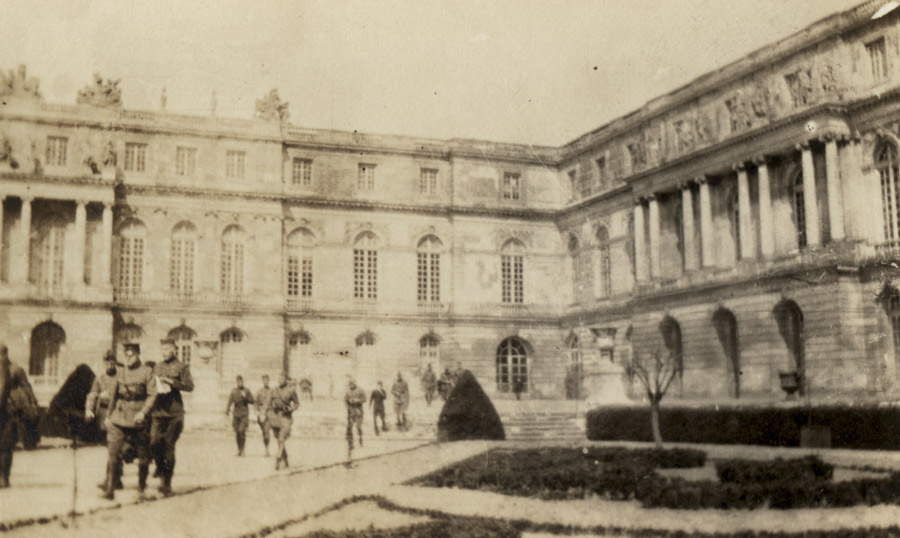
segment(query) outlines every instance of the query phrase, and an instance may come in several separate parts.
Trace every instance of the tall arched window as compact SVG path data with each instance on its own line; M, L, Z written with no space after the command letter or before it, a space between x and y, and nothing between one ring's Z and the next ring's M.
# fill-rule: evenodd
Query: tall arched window
M875 166L879 173L880 177L884 232L884 241L889 242L897 242L900 238L900 182L900 173L897 149L892 143L882 142L877 148L874 156Z
M517 240L511 239L504 244L501 250L501 271L502 281L501 298L503 303L521 304L524 303L524 257L525 249L523 244Z
M354 299L377 300L378 253L377 248L378 244L376 236L371 232L362 232L356 239L353 250L354 262Z
M580 343L580 339L577 334L572 334L568 340L568 351L569 363L567 368L566 381L566 399L580 399L583 392L583 354Z
M315 242L314 236L310 230L302 228L291 233L287 239L287 245L286 292L289 300L296 300L300 298L311 298L313 294L313 249Z
M433 364L439 367L440 355L440 340L437 335L433 333L429 333L420 338L419 343L419 354L422 365Z
M597 246L595 257L595 264L594 293L596 298L606 298L610 296L611 292L611 275L610 252L610 245L608 229L602 225L597 228L596 236Z
M146 230L144 225L138 221L130 221L121 228L119 234L119 257L117 287L120 293L126 294L139 292L143 286L143 271Z
M683 351L682 332L679 324L675 319L670 316L666 316L659 324L659 330L662 336L667 353L675 363L675 370L680 378L682 378L684 369L683 360Z
M195 330L183 324L169 331L167 337L175 341L176 357L181 361L189 364L191 361L194 341L197 337Z
M791 300L783 300L774 308L773 313L778 324L779 331L787 346L791 361L790 367L800 373L802 379L805 365L804 322L803 313L797 304ZM804 390L803 383L801 383L801 394Z
M32 240L32 262L33 280L37 285L39 290L49 295L60 295L64 288L64 268L66 224L64 219L59 215L54 214L49 216L41 225L33 227L34 233Z
M570 233L568 239L568 248L571 266L572 267L573 303L577 303L580 297L579 290L579 286L582 280L583 276L581 272L580 253L580 246L578 238L575 234Z
M497 349L496 360L496 371L497 391L502 392L509 392L513 390L513 383L518 379L522 384L523 392L527 392L529 384L528 358L527 349L524 342L517 338L513 337L503 340Z
M66 340L66 333L59 325L51 321L47 321L35 327L31 332L29 366L29 375L34 377L36 383L46 382L51 383L59 377L59 357L61 348Z
M423 238L419 243L417 249L417 299L419 303L440 303L440 260L442 245L441 241L432 234Z
M197 229L191 222L180 222L173 228L171 240L170 261L170 289L179 297L183 299L189 299L195 288L195 265L197 245Z
M791 184L791 202L795 220L798 248L805 248L807 244L806 224L805 201L803 186L803 176L798 170L794 175Z
M220 290L225 296L236 297L242 296L244 292L244 278L245 234L242 228L236 225L231 225L223 231L221 242L220 283Z
M735 398L740 398L740 384L741 376L740 353L737 324L736 318L732 312L724 308L719 308L714 314L712 320L718 338L728 362L732 378L731 378Z
M370 331L365 331L357 336L355 341L357 347L364 347L373 346L375 343L375 335Z

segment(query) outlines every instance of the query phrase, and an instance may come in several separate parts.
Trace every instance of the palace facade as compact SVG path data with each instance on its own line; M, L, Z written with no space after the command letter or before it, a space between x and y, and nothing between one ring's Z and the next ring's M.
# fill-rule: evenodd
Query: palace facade
M635 354L665 353L680 358L677 397L782 399L778 374L793 371L813 394L881 398L900 389L900 11L879 0L836 14L648 103L644 107L559 147L374 135L304 128L287 124L55 104L10 92L0 108L0 306L0 336L27 370L45 402L78 363L99 367L105 350L138 341L145 359L158 360L160 337L175 337L181 359L190 362L198 387L188 403L196 409L221 406L237 373L252 381L285 369L294 377L309 376L318 395L342 395L348 375L367 387L402 373L415 381L427 366L471 369L492 397L508 395L515 375L526 379L526 398L602 398L610 374L629 383L625 368Z

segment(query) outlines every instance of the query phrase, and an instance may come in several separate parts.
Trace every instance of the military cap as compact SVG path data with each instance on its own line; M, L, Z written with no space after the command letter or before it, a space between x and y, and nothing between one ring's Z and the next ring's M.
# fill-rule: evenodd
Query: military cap
M136 343L126 343L123 347L125 351L131 351L135 353L140 353L140 344Z
M104 355L104 359L103 357L104 362L115 362L116 358L115 353L111 350L107 350Z

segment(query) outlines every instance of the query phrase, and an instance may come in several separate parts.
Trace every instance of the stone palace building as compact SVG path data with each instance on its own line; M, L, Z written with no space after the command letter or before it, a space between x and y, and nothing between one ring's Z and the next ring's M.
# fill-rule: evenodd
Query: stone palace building
M525 380L523 397L532 399L601 398L611 375L628 383L624 368L635 354L667 353L680 359L676 398L782 399L779 372L795 372L815 395L885 396L900 389L900 20L895 3L879 0L834 15L694 81L560 147L389 136L304 128L289 124L57 104L7 90L0 108L0 334L46 401L76 364L99 367L104 350L139 341L145 359L158 360L160 337L175 337L181 359L190 362L197 385L189 406L220 406L239 372L255 387L262 373L311 377L317 395L341 395L349 375L366 387L404 372L415 392L424 366L470 368L492 397L509 397L515 375Z

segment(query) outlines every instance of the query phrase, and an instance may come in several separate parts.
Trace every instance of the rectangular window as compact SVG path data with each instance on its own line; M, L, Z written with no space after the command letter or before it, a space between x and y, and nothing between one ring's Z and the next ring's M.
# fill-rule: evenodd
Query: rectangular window
M120 237L120 266L118 288L124 290L140 290L142 286L143 246L143 238L135 237Z
M287 293L289 297L295 297L299 296L299 256L295 255L288 255L287 280Z
M504 173L502 189L504 200L519 200L521 195L521 187L520 174L507 172L508 173Z
M303 256L295 254L291 254L288 258L287 281L287 292L289 297L312 297L313 283L312 260L312 256Z
M610 296L611 292L611 277L610 250L608 245L603 245L596 250L596 257L595 266L596 270L594 288L596 298L606 298Z
M185 238L177 238L172 240L172 247L170 269L170 285L172 290L181 293L191 293L194 288L194 268L195 244L193 240Z
M440 253L435 253L417 252L418 264L417 272L418 276L417 301L422 302L440 303Z
M292 184L298 186L311 186L312 159L294 158L292 164Z
M885 41L883 37L864 45L869 56L873 80L880 81L887 78L887 65Z
M420 193L424 195L434 195L437 191L437 181L438 169L422 168L420 171Z
M377 251L368 249L354 249L354 298L359 299L377 299Z
M595 161L597 170L597 184L600 189L605 189L607 186L608 177L607 164L605 157L601 157Z
M303 256L301 262L301 287L300 289L302 297L312 297L313 285L313 281L312 256Z
M524 302L523 285L523 257L518 255L503 255L501 260L502 270L502 303L522 304Z
M195 174L196 166L196 156L197 152L196 148L182 147L176 147L176 174L182 176L192 176Z
M146 153L147 145L139 143L126 143L125 148L125 156L124 169L127 171L134 171L141 172L145 171Z
M238 151L230 150L226 152L226 177L230 178L243 179L245 176L245 157L246 153L243 151Z
M568 180L569 178L571 197L573 200L577 198L578 189L577 180L577 175L575 170L568 171Z
M46 161L47 165L56 166L62 166L66 164L67 156L67 138L63 137L56 137L50 136L47 138Z
M241 296L243 291L244 244L237 242L223 242L223 247L221 263L221 290L224 294L232 296Z
M376 165L372 164L359 163L358 168L358 181L357 186L358 190L370 192L375 190L375 171Z

